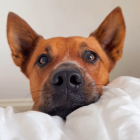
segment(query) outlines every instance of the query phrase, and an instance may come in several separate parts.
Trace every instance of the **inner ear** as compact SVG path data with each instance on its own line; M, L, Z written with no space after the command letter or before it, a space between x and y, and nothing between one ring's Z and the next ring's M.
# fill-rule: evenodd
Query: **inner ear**
M89 35L95 37L98 41L103 49L106 53L111 61L111 62L115 64L122 56L122 52L124 43L125 33L125 24L121 8L119 7L117 7L110 13L96 30L92 33Z
M11 12L8 14L7 25L7 37L10 48L12 53L12 57L14 61L15 64L20 67L23 72L25 73L27 62L28 62L31 55L38 41L38 40L42 37L38 35L24 20L17 15Z

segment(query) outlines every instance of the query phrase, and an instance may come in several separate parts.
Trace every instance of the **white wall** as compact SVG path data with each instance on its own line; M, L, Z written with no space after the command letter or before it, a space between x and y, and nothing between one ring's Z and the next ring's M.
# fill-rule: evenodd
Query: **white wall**
M121 6L122 7L126 23L127 30L126 34L126 38L124 50L124 56L113 71L110 76L111 80L119 76L126 75L132 76L140 78L140 0L0 0L0 99L23 99L30 94L29 86L28 85L28 81L25 77L20 71L18 67L15 66L11 58L10 54L10 50L7 43L6 34L6 21L8 12L12 11L16 13L26 20L36 32L42 35L47 38L58 36L65 36L63 37L72 36L81 36L86 37L93 31L94 31L111 10L117 6Z

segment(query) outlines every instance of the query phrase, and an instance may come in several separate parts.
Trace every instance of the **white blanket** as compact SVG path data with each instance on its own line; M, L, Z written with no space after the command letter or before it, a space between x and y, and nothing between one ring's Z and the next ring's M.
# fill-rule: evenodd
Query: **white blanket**
M140 79L129 77L120 77L115 80L107 86L103 88L103 94L99 101L96 103L88 106L82 107L69 114L65 123L60 117L56 116L52 117L46 114L34 111L30 111L22 113L16 113L11 106L6 108L7 109L0 108L0 140L140 140Z

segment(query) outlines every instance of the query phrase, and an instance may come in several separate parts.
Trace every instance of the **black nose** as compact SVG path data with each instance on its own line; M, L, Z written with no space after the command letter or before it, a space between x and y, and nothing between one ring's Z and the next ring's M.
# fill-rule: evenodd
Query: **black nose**
M59 92L68 93L72 93L70 92L74 91L78 90L80 86L81 86L83 82L83 78L80 72L81 71L79 71L75 69L63 69L56 71L53 75L51 80L51 84L57 89L55 90L59 90Z

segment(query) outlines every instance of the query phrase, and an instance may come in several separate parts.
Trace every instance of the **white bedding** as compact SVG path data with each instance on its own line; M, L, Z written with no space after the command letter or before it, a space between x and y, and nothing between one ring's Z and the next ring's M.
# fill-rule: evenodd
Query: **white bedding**
M140 79L129 77L120 77L115 80L107 86L103 88L103 95L97 103L87 106L79 108L68 116L65 123L60 117L56 116L52 117L46 114L38 112L32 111L21 113L16 113L12 107L7 107L6 109L0 108L0 140L140 140Z

